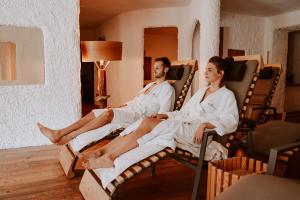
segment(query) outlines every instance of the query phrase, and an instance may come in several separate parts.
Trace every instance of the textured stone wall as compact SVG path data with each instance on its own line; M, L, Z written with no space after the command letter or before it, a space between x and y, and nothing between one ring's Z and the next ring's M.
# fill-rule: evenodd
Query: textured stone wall
M79 0L0 0L0 25L9 25L25 27L37 27L42 29L44 40L44 49L45 83L38 85L0 86L0 149L29 146L36 146L45 144L49 144L48 140L40 134L36 126L36 122L39 121L53 128L60 128L67 125L80 117L81 113L80 86L80 60L79 37Z
M206 82L204 78L204 74L205 68L210 57L217 55L218 55L219 49L219 40L220 18L220 0L212 0L208 1L202 1L201 7L200 32L200 46L199 79L199 85L201 86L206 85Z
M264 17L259 17L239 14L226 12L221 12L221 26L224 27L223 52L223 56L227 56L228 49L234 49L245 50L245 54L252 55L259 54L263 55L264 47Z

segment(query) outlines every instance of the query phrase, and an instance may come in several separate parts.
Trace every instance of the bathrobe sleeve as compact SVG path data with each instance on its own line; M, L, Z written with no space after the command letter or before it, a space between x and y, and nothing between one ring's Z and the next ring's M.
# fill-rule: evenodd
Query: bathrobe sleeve
M153 84L155 83L153 82L152 82L148 84L138 92L136 96L131 100L127 102L125 102L125 106L126 105L134 104L135 100L135 99L138 95L142 93L146 90Z
M215 131L221 136L225 135L226 134L234 132L237 129L239 120L239 116L237 104L234 94L231 91L221 99L219 100L225 105L221 106L224 108L222 110L217 117L206 122L210 123L215 126Z
M168 118L173 119L177 117L179 115L183 115L181 114L186 113L194 109L195 108L195 104L199 102L200 101L200 97L203 92L202 88L201 90L200 88L184 106L183 104L183 106L179 111L167 112L164 114L168 115Z
M159 114L167 112L172 110L174 105L175 97L175 91L173 87L171 85L167 84L162 90L159 95L158 98L158 100L160 104Z

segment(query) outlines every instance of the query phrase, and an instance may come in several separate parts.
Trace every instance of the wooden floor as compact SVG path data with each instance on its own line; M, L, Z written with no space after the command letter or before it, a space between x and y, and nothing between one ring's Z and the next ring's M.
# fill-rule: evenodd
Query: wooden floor
M0 150L0 199L11 200L27 200L32 199L50 200L66 199L79 200L83 199L78 189L80 178L69 180L65 177L57 159L59 148L51 145L52 146L35 147L23 148L8 150ZM187 168L170 159L161 162L158 166L156 175L153 179L147 171L143 174L124 185L119 192L118 198L123 200L144 199L142 200L152 199L167 200L171 199L180 200L190 199L192 190L194 172ZM205 200L205 187L206 175L202 177L201 191L200 198Z

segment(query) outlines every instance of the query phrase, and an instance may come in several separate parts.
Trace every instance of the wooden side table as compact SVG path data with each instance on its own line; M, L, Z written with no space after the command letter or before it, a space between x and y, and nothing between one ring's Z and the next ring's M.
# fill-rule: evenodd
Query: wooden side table
M209 163L208 169L207 192L206 196L207 196L206 200L214 200L216 196L225 190L231 185L238 181L240 178L242 176L254 173L262 174L267 172L267 164L261 161L246 157L234 157L229 159L213 161Z

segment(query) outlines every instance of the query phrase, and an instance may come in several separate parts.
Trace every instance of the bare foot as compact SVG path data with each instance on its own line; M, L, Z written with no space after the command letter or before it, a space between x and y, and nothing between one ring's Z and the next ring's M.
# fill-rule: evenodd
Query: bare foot
M92 151L88 151L90 152L84 152L75 154L77 155L79 159L83 159L87 160L92 158L96 158L97 156L96 157L96 152Z
M104 154L104 155L98 158L92 158L87 161L89 162L84 163L83 166L88 169L106 168L114 167L114 162L111 156L112 155L106 154Z
M46 127L39 123L37 123L37 125L43 135L44 135L53 143L58 143L56 142L60 139L60 135L58 130L53 130Z

